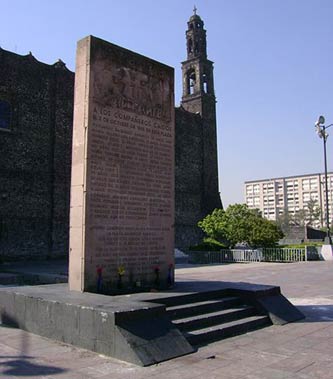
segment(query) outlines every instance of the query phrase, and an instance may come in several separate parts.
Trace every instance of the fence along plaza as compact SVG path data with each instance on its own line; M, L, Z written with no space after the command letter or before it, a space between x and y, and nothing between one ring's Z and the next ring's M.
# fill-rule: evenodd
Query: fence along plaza
M201 264L236 262L301 262L309 260L316 260L320 259L320 253L315 246L306 246L303 248L269 248L247 249L224 249L217 251L197 252L193 251L189 253L191 259L193 263L203 263Z

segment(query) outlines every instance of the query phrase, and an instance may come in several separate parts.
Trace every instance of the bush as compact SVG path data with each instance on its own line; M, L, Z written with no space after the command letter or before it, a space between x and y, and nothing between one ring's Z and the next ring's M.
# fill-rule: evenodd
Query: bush
M257 209L251 209L245 204L229 205L225 212L223 209L216 209L202 220L198 222L198 226L202 229L207 236L216 240L222 241L228 241L228 246L233 247L240 243L246 243L253 248L260 246L261 247L274 247L283 236L282 232L275 222L263 218L259 210Z
M279 245L276 247L281 248L289 248L294 249L305 248L306 246L311 247L311 246L315 247L322 246L323 244L323 242L306 242L308 243L297 244Z
M202 243L190 247L189 250L192 251L219 251L219 250L228 248L226 245L212 238L204 238L203 242L200 242Z

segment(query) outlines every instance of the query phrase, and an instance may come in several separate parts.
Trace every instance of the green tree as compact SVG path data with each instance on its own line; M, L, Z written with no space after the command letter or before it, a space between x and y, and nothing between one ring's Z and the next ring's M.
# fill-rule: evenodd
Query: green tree
M225 211L222 209L215 209L212 213L206 216L203 220L198 222L198 226L205 232L208 237L218 241L225 241L224 226L223 228L224 223L224 219Z
M293 225L300 226L306 226L307 224L308 214L307 209L303 208L295 212L295 213L292 217L292 221Z
M293 224L292 217L288 211L286 207L281 215L280 213L276 218L276 222L278 226L282 231L285 234L289 233L290 229L290 226Z
M225 211L221 209L215 209L211 214L206 216L203 220L199 221L198 225L207 235L209 237L222 241L227 241L232 248L238 243L246 242L252 247L261 246L274 246L283 236L282 232L275 222L263 218L258 209L249 209L246 204L235 204L229 206Z
M314 223L320 221L321 214L321 210L318 204L317 200L311 199L310 199L307 204L307 215L308 213L307 220L307 224L313 226Z
M319 206L316 200L310 199L304 208L300 209L293 214L292 214L286 209L284 209L283 213L277 217L277 223L283 232L286 234L290 231L290 225L301 226L314 226L316 222L320 221L321 211Z

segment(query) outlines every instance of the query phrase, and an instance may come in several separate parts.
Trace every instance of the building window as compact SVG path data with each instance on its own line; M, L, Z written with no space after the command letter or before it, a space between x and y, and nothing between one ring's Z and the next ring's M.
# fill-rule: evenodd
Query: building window
M309 179L303 179L302 182L302 189L303 191L307 191L310 190L310 183Z
M318 193L316 192L311 192L310 196L311 200L317 201L318 199Z
M246 195L248 196L253 195L253 186L251 185L247 185L246 188Z
M307 203L310 199L310 193L303 193L303 203Z
M310 190L317 190L318 188L318 182L316 178L311 178L310 181Z
M0 100L0 130L10 130L11 112L11 110L10 103L6 101L2 100Z
M254 203L253 198L249 198L248 200L247 198L247 205L250 207L252 207Z

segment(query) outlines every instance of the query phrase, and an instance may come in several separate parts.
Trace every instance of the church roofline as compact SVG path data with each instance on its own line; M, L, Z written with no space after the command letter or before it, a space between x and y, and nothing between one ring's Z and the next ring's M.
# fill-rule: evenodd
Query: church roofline
M74 74L66 65L60 58L56 63L50 64L39 61L30 51L28 54L24 55L13 52L0 47L0 58L2 54L12 55L15 59L25 60L26 61L31 61L39 65L49 68L53 68L57 69L60 68Z

